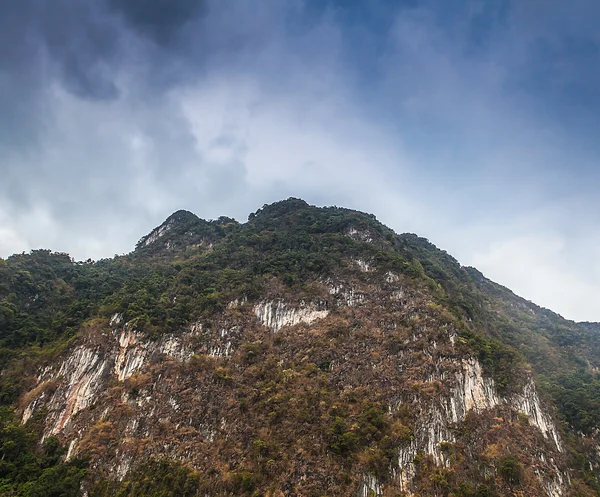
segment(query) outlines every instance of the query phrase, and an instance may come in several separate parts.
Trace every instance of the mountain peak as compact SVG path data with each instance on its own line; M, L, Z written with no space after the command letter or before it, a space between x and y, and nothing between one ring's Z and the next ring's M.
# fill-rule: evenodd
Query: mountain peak
M202 220L192 213L185 210L178 210L169 216L162 224L155 228L148 234L140 239L136 246L138 248L146 247L154 243L158 240L163 237L176 226L199 223Z
M316 208L315 206L311 206L305 201L299 198L289 197L288 199L279 201L269 204L265 204L259 209L255 213L251 213L248 217L249 221L259 217L280 217L287 214L309 208Z
M218 223L209 222L186 210L177 210L166 219L162 224L155 228L148 234L140 239L136 246L136 251L142 251L145 253L157 253L165 250L170 251L174 249L180 249L190 246L198 246L203 245L210 246L218 237Z
M180 222L197 221L202 220L192 212L185 210L181 209L176 211L167 218L163 224L174 222Z

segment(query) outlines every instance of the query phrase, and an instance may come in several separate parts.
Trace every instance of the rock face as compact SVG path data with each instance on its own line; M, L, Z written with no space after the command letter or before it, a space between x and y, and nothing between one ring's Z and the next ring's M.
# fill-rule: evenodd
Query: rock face
M535 461L534 484L542 496L563 497L571 479L562 459L563 443L550 414L544 408L531 378L513 392L502 395L477 360L459 347L453 325L440 323L425 294L408 290L403 279L390 272L378 281L323 281L321 298L294 303L282 297L250 302L244 297L231 302L219 317L209 322L195 322L179 332L151 339L115 313L100 333L82 337L56 365L39 371L38 383L57 382L54 393L39 393L25 408L21 417L25 423L37 409L47 408L45 435L58 435L68 446L68 456L95 452L95 440L114 439L111 451L93 456L95 467L117 479L127 478L128 471L147 458L165 457L183 460L206 472L218 461L229 461L233 450L275 468L281 463L267 457L275 448L256 448L276 443L278 427L287 427L277 406L285 400L293 407L300 404L303 389L287 394L294 387L300 364L317 364L321 374L307 373L307 385L324 381L335 394L329 401L317 400L306 408L315 412L325 427L289 426L290 444L318 440L316 452L324 460L323 474L302 459L307 456L300 445L291 472L281 477L281 488L298 489L283 495L303 495L302 485L327 481L326 473L336 472L336 463L327 452L327 424L334 414L327 411L351 391L375 392L391 420L399 412L410 412L411 439L398 442L388 468L391 476L385 479L367 470L353 475L357 497L383 496L392 489L419 496L423 457L439 468L453 468L452 448L465 444L464 425L477 420L482 445L469 448L472 454L497 451L497 431L525 432L544 447L531 445L531 461ZM253 410L239 404L254 398L272 414L263 419ZM263 376L275 373L276 383L270 384Z
M152 231L152 232L143 242L143 246L147 246L155 242L164 235L172 228L174 224L174 220L170 220L169 222L165 223L159 227Z
M104 347L97 346L79 345L67 356L58 369L53 368L45 369L39 376L39 382L59 381L60 385L48 401L49 414L47 418L47 435L55 435L65 429L76 414L96 401L101 391L107 387L108 381L112 377L121 382L129 378L136 372L140 370L152 355L163 355L168 359L186 360L193 354L183 342L189 333L182 337L167 336L157 342L152 342L144 338L142 334L126 326L107 334L108 340ZM27 422L39 404L40 399L36 399L23 411L22 422Z
M260 322L275 333L285 326L293 326L301 323L310 324L327 316L328 312L327 309L319 309L317 306L301 302L298 307L293 307L280 300L276 301L264 301L258 304L254 307L254 311Z
M102 385L102 381L107 365L107 361L101 358L97 352L84 347L78 347L62 364L55 375L50 376L51 379L66 378L63 386L54 394L49 403L54 415L54 422L49 427L49 434L56 434L63 430L73 416L93 403L96 399L97 394ZM33 406L29 406L28 413L33 413Z
M550 416L544 412L533 381L529 379L521 391L505 397L499 396L493 380L484 377L481 366L475 358L462 359L461 367L455 375L454 387L447 397L439 396L432 405L423 405L421 401L417 400L419 412L419 427L413 440L408 446L400 450L398 461L398 473L403 489L409 490L410 484L416 473L414 461L418 454L430 455L438 466L449 466L449 460L443 450L446 445L458 442L452 428L464 421L470 412L481 414L488 412L499 406L504 405L513 411L524 415L531 426L535 427L552 445L554 450L562 452L563 448L555 425ZM547 474L539 476L550 496L562 496L565 492L565 483L568 479L568 474L560 471L552 461Z

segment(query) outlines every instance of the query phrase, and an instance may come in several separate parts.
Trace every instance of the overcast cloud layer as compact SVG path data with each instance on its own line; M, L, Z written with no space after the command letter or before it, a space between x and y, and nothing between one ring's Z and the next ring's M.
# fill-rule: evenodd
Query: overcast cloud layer
M77 259L100 258L130 251L138 239L180 207L208 219L228 214L242 221L261 205L292 196L320 205L339 205L370 212L398 232L415 232L528 299L576 320L600 320L600 201L598 197L600 145L600 4L594 0L514 0L324 2L307 0L220 1L216 0L0 0L0 257L38 247L69 252Z

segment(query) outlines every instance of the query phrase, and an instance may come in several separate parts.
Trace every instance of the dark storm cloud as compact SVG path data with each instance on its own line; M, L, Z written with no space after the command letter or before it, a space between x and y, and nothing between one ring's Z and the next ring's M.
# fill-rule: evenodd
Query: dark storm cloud
M41 69L38 63L38 54L39 46L37 40L30 34L35 32L35 18L32 14L32 5L22 6L21 2L17 3L7 0L2 3L2 9L0 15L0 107L2 114L0 121L0 147L4 141L16 147L23 146L25 139L25 124L28 120L24 117L29 115L29 121L36 121L36 115L37 93L40 89Z
M128 64L151 65L154 55L150 41L173 52L185 50L185 45L175 43L184 27L197 21L207 11L203 1L182 0L150 2L139 0L115 1L73 0L30 0L20 1L4 0L1 5L0 24L0 103L4 114L12 115L14 123L18 116L29 116L44 91L56 78L69 91L79 97L100 100L110 100L119 97L117 78L119 69ZM28 117L27 122L31 125L36 124Z
M111 19L107 17L99 3L89 0L74 2L67 0L57 0L50 2L39 0L21 2L10 2L10 6L5 5L0 21L2 36L2 44L7 52L14 51L13 57L5 59L8 66L3 68L6 77L17 75L26 67L35 67L35 77L29 82L29 86L42 86L54 76L59 76L72 91L83 97L96 98L113 98L118 94L108 75L101 72L101 67L112 65L118 53L119 32Z
M0 102L5 115L28 116L33 108L23 109L22 105L34 106L53 82L57 81L77 97L96 100L112 100L119 97L120 91L118 78L122 68L137 70L139 89L150 92L164 92L174 85L183 83L203 69L207 59L224 60L238 52L247 51L257 47L270 29L277 29L270 21L275 20L267 6L271 1L255 7L248 3L226 5L202 0L52 0L28 0L20 1L2 0L0 20ZM26 122L33 127L35 121L28 118ZM283 7L279 6L274 11L281 11Z
M56 80L78 97L93 99L115 99L119 94L110 72L118 55L119 32L113 22L104 15L96 2L85 0L78 2L59 0L49 2L41 0L17 1L2 1L0 16L0 107L2 111L0 122L0 144L16 149L15 145L35 147L46 126L51 126L48 113L47 95Z
M147 0L107 0L110 7L120 14L130 26L162 45L169 45L176 41L182 29L194 22L199 17L206 15L207 7L205 0L184 0L148 2Z
M211 8L206 2L179 0L165 1L27 0L20 2L2 1L0 8L0 239L4 222L29 228L29 233L58 233L58 225L68 225L83 237L95 237L107 219L121 218L120 225L127 224L122 212L133 212L131 222L142 217L169 211L183 192L222 204L225 192L243 191L244 172L239 157L210 170L172 93L176 88L197 82L207 63L234 68L236 53L255 49L255 40L263 39L269 28L276 29L281 8L270 9L267 1L256 7L252 3L223 6L214 1ZM4 235L4 242L18 235Z
M208 218L225 214L241 219L262 204L297 195L315 203L344 205L373 212L398 231L414 231L433 239L466 263L476 263L491 274L510 275L514 258L570 289L564 305L580 315L600 290L590 282L600 280L600 269L591 275L566 261L562 247L597 247L589 235L600 211L592 200L598 156L577 144L597 140L600 111L598 8L593 0L558 1L432 0L260 0L0 0L0 255L41 246L69 252L81 259L128 251L139 238L175 210L184 208ZM514 271L514 281L501 281L535 298L527 271ZM548 282L541 304L553 304L557 287ZM552 273L551 268L568 268L572 272Z
M100 10L97 2L87 1L73 2L61 0L50 2L43 2L38 10L40 38L46 49L46 55L57 64L59 73L69 91L83 98L102 99L112 99L117 97L119 92L111 77L111 70L119 51L118 45L120 36L118 29Z

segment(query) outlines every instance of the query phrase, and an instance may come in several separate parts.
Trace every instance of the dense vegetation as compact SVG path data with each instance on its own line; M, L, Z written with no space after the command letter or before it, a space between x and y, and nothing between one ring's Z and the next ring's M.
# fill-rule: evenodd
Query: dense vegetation
M199 475L186 466L171 461L161 460L151 460L138 467L128 475L126 479L120 482L116 482L112 480L104 480L96 481L89 497L133 497L137 496L152 497L196 497L200 484Z
M0 410L0 495L4 496L33 497L74 497L80 494L80 483L86 472L85 464L81 461L75 460L66 463L62 461L65 451L55 437L46 438L41 446L38 443L40 433L35 430L36 425L35 420L24 427L15 420L12 411L3 406Z
M600 364L600 334L593 324L581 326L515 296L512 292L487 280L475 269L461 267L456 260L424 239L411 234L397 235L369 215L337 207L315 208L296 198L260 208L243 225L227 217L208 222L181 210L139 242L134 253L101 261L74 262L68 255L41 250L0 260L0 367L5 372L0 378L0 401L7 407L15 402L26 385L19 380L20 373L59 353L86 322L118 313L153 339L195 320L220 313L231 300L244 297L252 300L266 293L273 278L283 283L289 292L307 296L316 291L313 284L345 270L353 259L367 260L382 273L389 271L409 277L415 286L428 292L460 333L461 342L479 358L487 374L494 377L499 388L508 391L520 381L520 372L531 367L545 395L553 400L567 432L595 433L600 423L600 380L596 371ZM36 446L35 433L15 423L6 409L2 413L0 480L1 495L75 495L85 470L80 462L61 463L63 452L51 438L41 447ZM357 410L332 411L327 429L329 450L339 458L353 458L366 446L376 452L372 462L374 474L392 458L390 451L401 432L390 429L393 421L383 416L379 406L368 404ZM177 495L193 495L197 479L189 470L158 461L140 469L118 488L99 486L98 495L176 495L168 492L177 487ZM462 482L448 483L454 495L492 495L484 482L472 488ZM501 460L500 472L509 484L518 484L519 468L512 459ZM577 461L582 449L573 437L572 467L582 467L581 475L595 485L593 479ZM238 485L253 486L242 474Z

